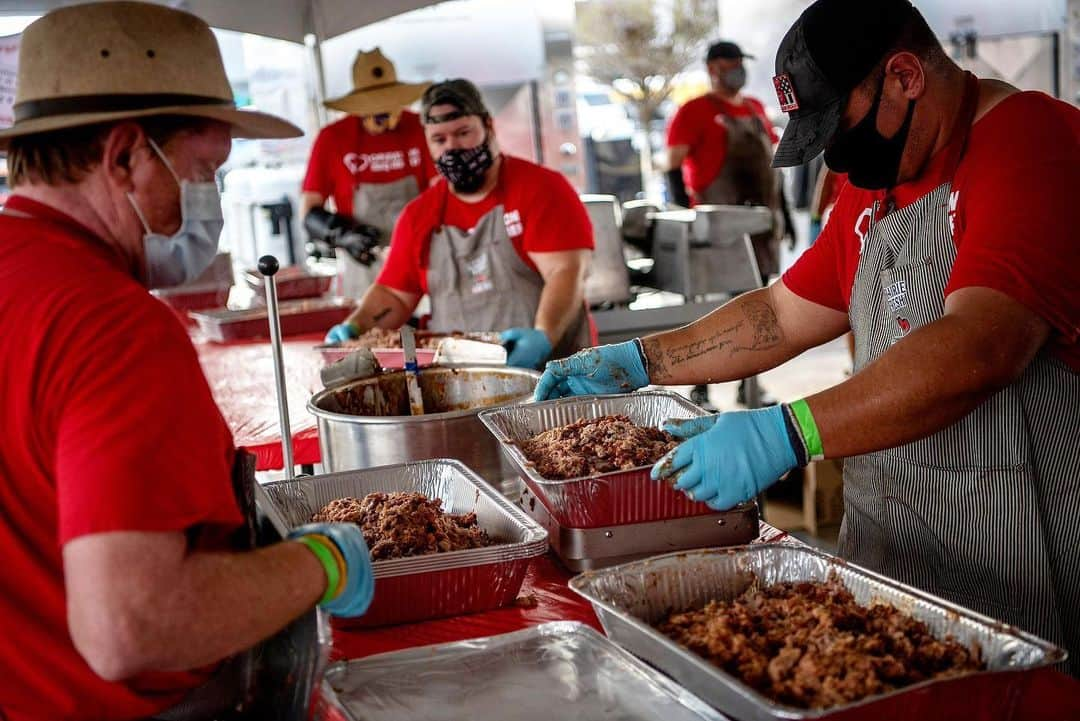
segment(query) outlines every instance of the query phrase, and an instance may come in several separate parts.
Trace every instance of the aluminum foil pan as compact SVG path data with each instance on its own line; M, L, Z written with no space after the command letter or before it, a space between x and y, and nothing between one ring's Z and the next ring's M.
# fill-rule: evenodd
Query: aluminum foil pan
M509 634L388 653L332 666L326 676L333 704L351 721L442 721L495 718L503 721L610 720L719 721L724 718L698 699L582 624L556 621Z
M712 513L712 509L703 503L690 501L688 497L668 484L655 482L649 477L650 466L563 480L546 479L539 475L518 446L541 432L581 420L616 414L628 415L636 425L658 427L667 419L702 416L708 413L678 394L663 390L646 390L622 395L582 396L488 410L480 413L480 420L499 441L505 456L562 527L586 528L663 520Z
M278 307L282 335L292 335L321 331L345 319L355 306L353 300L342 298L325 298L321 299L291 300L281 302ZM220 309L201 311L190 311L190 316L209 340L220 342L228 342L234 340L268 336L268 310L264 307L241 310Z
M988 715L971 713L970 718L1008 718L1028 671L1064 661L1065 651L1027 633L813 549L786 545L760 545L669 554L585 574L572 579L569 587L591 601L610 639L652 664L715 707L744 721L833 718L856 715L860 718L916 718L939 717L941 709L955 704L957 698L973 704L975 698ZM806 710L779 704L761 695L696 654L680 646L652 627L670 613L700 607L710 599L733 600L756 578L766 584L788 581L826 581L835 572L861 605L885 601L927 624L936 637L952 636L959 643L980 648L989 670L963 677L930 681L825 710Z
M499 542L489 547L372 562L377 588L372 606L364 616L354 620L337 619L339 625L378 625L399 623L492 609L514 601L532 558L547 552L547 532L457 460L439 459L433 460L268 483L256 491L271 522L285 534L291 529L309 522L312 514L331 500L348 496L360 497L373 492L415 491L443 501L443 510L456 515L476 511L478 524Z

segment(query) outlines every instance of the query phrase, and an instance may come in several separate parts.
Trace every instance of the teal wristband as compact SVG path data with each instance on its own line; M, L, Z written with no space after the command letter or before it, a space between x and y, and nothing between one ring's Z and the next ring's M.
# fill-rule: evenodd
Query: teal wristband
M327 587L319 603L321 605L336 598L340 591L341 579L341 570L335 555L320 538L310 535L307 535L294 539L304 545L313 553L323 566L327 579Z
M805 446L807 457L811 461L824 459L824 452L820 435L812 413L805 399L801 399L789 404Z

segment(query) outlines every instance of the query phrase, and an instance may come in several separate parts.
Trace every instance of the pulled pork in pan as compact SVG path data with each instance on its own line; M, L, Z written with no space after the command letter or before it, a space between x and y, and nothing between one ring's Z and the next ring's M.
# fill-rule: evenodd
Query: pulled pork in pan
M391 559L494 545L487 533L478 526L475 512L461 515L448 514L442 510L441 499L431 500L421 493L409 492L379 493L366 494L362 499L349 497L331 501L311 517L313 522L342 522L355 523L360 526L373 560Z
M986 668L978 651L963 647L950 638L936 639L925 624L887 604L860 606L840 580L834 577L827 582L790 582L749 589L732 602L711 601L702 608L670 615L657 626L658 630L777 702L806 709L822 709L848 703L926 680L960 675Z
M679 443L674 436L658 429L635 425L627 415L608 415L589 420L581 420L543 432L521 444L522 452L542 477L555 480L567 479L651 465Z

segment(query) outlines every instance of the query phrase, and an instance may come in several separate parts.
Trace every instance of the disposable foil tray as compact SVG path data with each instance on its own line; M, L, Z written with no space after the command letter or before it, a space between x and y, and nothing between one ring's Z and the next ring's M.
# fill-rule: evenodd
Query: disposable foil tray
M539 475L521 450L520 444L542 432L580 420L618 414L627 415L636 425L658 427L668 418L687 418L706 415L698 406L675 393L663 390L646 390L622 395L582 396L488 410L480 413L480 419L498 440L507 459L517 469L525 483L544 504L559 525L574 528L587 528L653 521L707 514L713 512L705 503L694 502L667 482L655 482L650 477L650 466L561 480L546 479Z
M581 623L554 622L503 635L388 653L332 666L326 674L332 702L351 721L454 721L495 718L502 721L609 720L719 721L724 718L701 701Z
M436 338L452 337L494 344L501 344L499 333L488 332L440 333L427 330L418 330L415 334L418 341L431 341ZM331 343L315 346L327 363L331 363L341 359L364 345L354 340L342 343ZM383 368L390 369L404 369L404 358L402 348L398 347L371 347ZM420 347L416 349L418 366L431 365L434 359L436 348L432 347Z
M313 513L332 500L350 496L360 498L372 492L418 492L442 500L443 510L456 515L476 511L478 524L498 543L489 547L374 561L375 597L367 613L358 619L336 619L337 624L347 626L370 626L394 624L493 609L514 602L532 558L543 554L547 548L547 534L542 528L457 460L439 459L268 483L257 491L270 521L284 533L309 522Z
M591 601L610 639L661 670L713 706L744 721L769 721L778 719L857 718L1008 718L1031 670L1063 661L1067 655L1062 649L1019 630L814 549L783 545L760 545L669 554L585 574L572 579L569 587ZM955 678L924 682L848 704L821 710L799 709L770 700L700 656L669 639L653 627L672 612L702 607L710 599L731 600L740 594L756 579L765 584L792 581L825 581L835 572L862 606L884 601L926 624L938 639L950 635L960 644L979 648L989 670ZM965 713L955 715L959 698Z
M277 295L279 300L286 300L317 297L327 293L335 276L309 273L305 268L298 266L290 266L281 269L275 277ZM254 291L261 301L265 303L265 287L264 276L257 270L251 269L244 272L243 277L246 285Z
M352 300L341 298L294 300L280 303L278 307L282 334L291 335L322 331L345 319L355 306ZM203 333L211 340L222 342L243 339L269 336L268 311L265 307L242 310L218 309L207 311L193 311L189 314L196 322Z

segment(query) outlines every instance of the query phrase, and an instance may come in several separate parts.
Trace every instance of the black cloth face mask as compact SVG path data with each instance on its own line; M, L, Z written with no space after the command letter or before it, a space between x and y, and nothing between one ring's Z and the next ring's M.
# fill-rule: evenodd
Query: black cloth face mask
M494 159L490 149L489 140L485 137L484 142L474 148L462 149L458 148L446 150L436 161L436 165L439 172L452 186L456 192L467 194L476 192L482 187L488 170L492 167Z
M902 157L911 127L916 100L909 100L905 121L893 137L885 138L877 130L876 123L884 88L885 78L883 78L871 107L866 116L849 130L838 132L825 151L824 160L829 169L838 173L847 173L849 181L857 187L869 190L892 188L897 182Z

